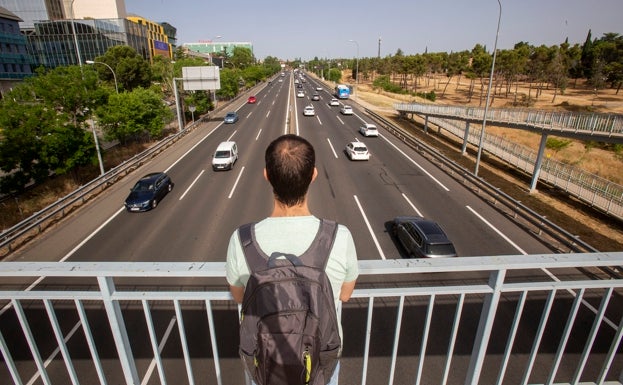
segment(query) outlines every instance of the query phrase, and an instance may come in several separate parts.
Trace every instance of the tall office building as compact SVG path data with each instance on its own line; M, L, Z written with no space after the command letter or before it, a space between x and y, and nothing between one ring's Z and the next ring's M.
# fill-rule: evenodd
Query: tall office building
M0 6L0 93L4 95L4 92L11 89L16 82L32 75L31 62L31 58L27 51L27 42L25 37L20 32L18 23L22 20L18 16L4 8Z
M42 65L49 68L66 65L78 65L102 55L112 46L127 45L133 48L145 59L151 61L156 54L171 57L173 50L166 34L176 30L168 24L166 30L154 23L141 18L136 20L128 20L124 0L0 0L0 4L20 18L20 28L23 34L27 36L29 52L33 57L35 65Z

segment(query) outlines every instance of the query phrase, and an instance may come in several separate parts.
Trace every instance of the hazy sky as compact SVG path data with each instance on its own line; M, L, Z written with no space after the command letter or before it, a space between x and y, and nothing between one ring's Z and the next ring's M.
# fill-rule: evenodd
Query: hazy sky
M470 50L477 44L486 45L490 52L494 45L500 6L497 0L332 0L301 1L267 0L261 1L239 0L125 0L127 11L157 22L165 21L177 28L178 45L212 39L220 35L222 41L252 42L255 56L259 60L271 55L282 59L298 59L356 57L358 44L360 57L377 57L380 37L380 57L392 55L399 49L408 54ZM594 39L611 32L623 35L623 0L500 0L502 10L498 43L498 49L511 49L515 43L523 41L533 45L558 45L567 38L571 44L583 44L590 28Z

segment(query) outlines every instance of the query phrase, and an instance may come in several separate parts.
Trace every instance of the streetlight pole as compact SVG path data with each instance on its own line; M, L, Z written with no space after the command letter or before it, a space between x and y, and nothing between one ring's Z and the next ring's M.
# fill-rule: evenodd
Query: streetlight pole
M359 59L359 46L358 42L352 39L350 39L349 42L355 43L357 48L356 67L356 79L355 77L356 82L355 85L356 95L358 95L358 90L357 90L359 75L358 67Z
M119 93L118 88L117 80L115 72L111 66L103 62L88 60L87 59L86 63L91 65L94 64L101 64L106 66L112 72L114 80L115 85L116 93Z
M492 86L492 82L494 71L497 52L497 46L499 31L502 9L500 0L497 0L499 7L499 11L497 27L495 40L494 45L494 51L492 63L490 72L489 83L486 98L485 108L484 115L480 137L475 168L474 175L478 176L479 165L482 153L483 141L484 141L486 124L490 101L490 95Z
M76 53L79 65L82 69L82 61L79 46L76 32L75 27L75 20L73 5L75 0L71 0L70 9L71 7L71 18L72 32L74 40L75 47L76 49Z

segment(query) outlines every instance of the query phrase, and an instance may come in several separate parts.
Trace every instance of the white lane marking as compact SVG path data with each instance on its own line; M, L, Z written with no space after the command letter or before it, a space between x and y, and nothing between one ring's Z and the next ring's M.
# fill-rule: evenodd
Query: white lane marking
M64 262L66 260L72 255L87 242L92 238L108 224L118 215L125 210L125 207L121 207L121 208L95 230L82 241L67 254L60 260L60 262Z
M356 195L353 195L354 198L360 211L368 229L380 255L383 260L387 260L383 252L376 236L373 231L369 221Z
M330 139L331 138L327 138L327 140L332 151L336 159L337 157L338 159L338 156Z
M231 199L238 183L240 179L245 168L243 166L240 171L236 180L228 197L228 199Z
M316 117L320 125L322 125L322 121L320 120L319 116L316 115Z
M261 134L262 130L263 129L259 129L255 139L257 141L259 138Z
M47 368L50 364L60 352L60 347L57 347L44 362L44 367ZM64 339L64 342L67 343L72 336L73 336L80 326L82 322L78 322L71 330ZM38 380L40 375L38 371L27 383L27 385L32 385Z
M382 138L410 161L417 167L425 174L428 176L447 192L450 191L447 187L433 176L421 166L414 160L396 146L390 141L383 136L381 136Z
M161 353L170 335L174 325L175 325L176 319L175 317L172 317L168 326L158 347L159 354ZM140 385L146 385L150 379L156 365L155 359L152 360Z
M423 216L419 210L417 208L409 199L403 192L402 195L403 197L407 202L414 210L417 214L418 216L423 217Z
M202 175L205 171L206 170L201 170L201 171L198 175L188 187L181 196L180 195L179 201L181 201L191 189L198 180Z
M497 233L523 255L528 255L528 253L526 252L509 239L508 237L503 234L489 222L480 215L473 209L469 206L465 206L482 221ZM541 268L541 270L555 282L561 282L558 278L546 268ZM587 308L595 314L597 314L598 310L585 300L583 298L582 302ZM619 327L613 322L606 317L604 317L604 321L615 330ZM572 289L566 289L570 294L575 297L577 295Z
M484 223L512 246L523 255L529 254L522 249L509 238L498 229L495 227L488 221L482 216L469 206L465 206L469 210Z

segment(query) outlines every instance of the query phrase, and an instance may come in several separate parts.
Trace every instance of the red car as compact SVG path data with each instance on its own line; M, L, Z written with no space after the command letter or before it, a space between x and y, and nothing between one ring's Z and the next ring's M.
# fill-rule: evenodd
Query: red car
M256 102L256 97L254 96L250 96L248 99L248 103L251 104L257 103Z

